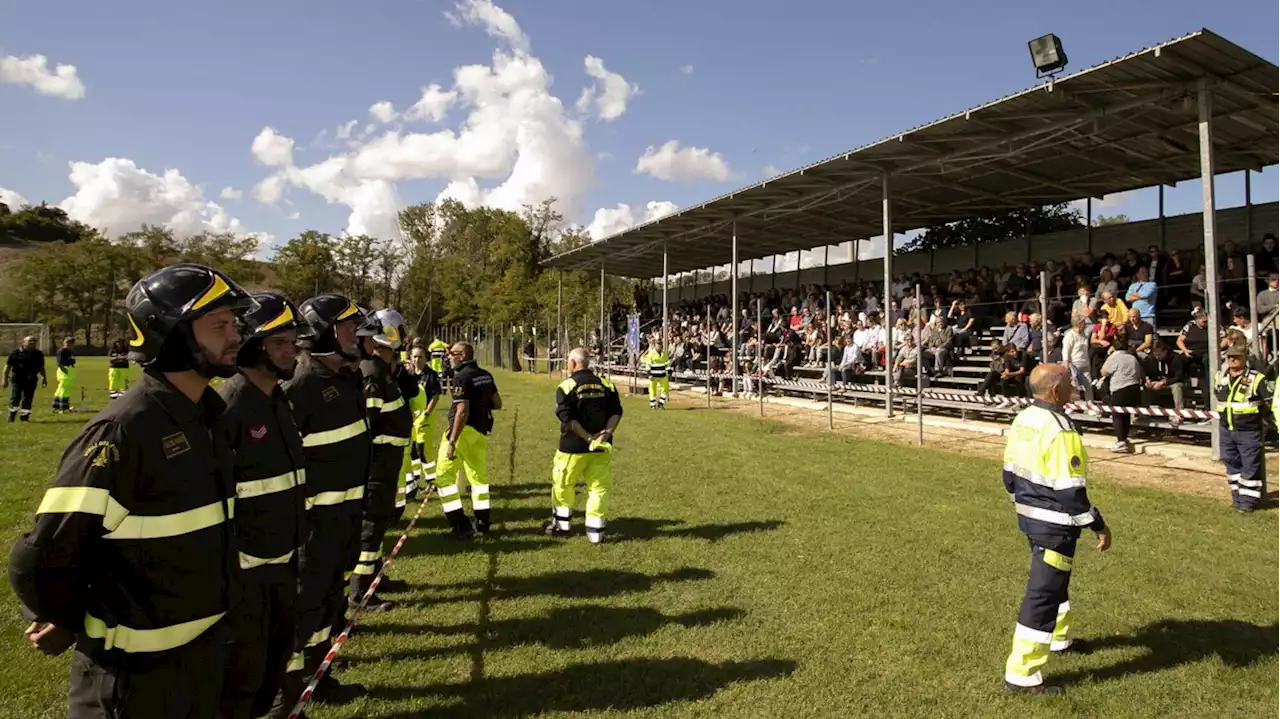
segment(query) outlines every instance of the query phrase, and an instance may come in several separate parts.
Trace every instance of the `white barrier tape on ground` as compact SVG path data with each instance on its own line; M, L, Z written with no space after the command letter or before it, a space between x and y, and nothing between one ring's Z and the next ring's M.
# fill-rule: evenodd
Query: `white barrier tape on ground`
M1074 402L1066 404L1064 408L1069 412L1121 413L1142 416L1205 420L1217 419L1220 414L1216 411L1189 409L1170 409L1158 407L1138 407L1116 406L1093 402ZM924 398L979 404L986 406L1005 407L1030 404L1032 400L1028 398L995 395L988 397L971 394L951 393L935 390L926 390L920 396ZM784 389L827 392L828 383L818 380L792 380L746 375L737 375L742 381L754 384L758 382ZM864 392L884 394L888 391L884 385L846 383L831 389L836 396L848 392ZM707 373L683 372L674 372L669 376L673 379L687 379L703 383L707 380ZM895 389L895 394L907 397L916 397L916 389L900 387ZM612 372L627 373L630 368L607 364L604 369ZM711 373L711 379L728 380L734 377L728 373Z
M331 666L341 648L345 643L357 620L404 544L430 498L431 485L405 530L397 541L392 550L384 560L380 570L361 599L348 622L338 637L334 639L329 650L287 718L298 719L312 698L318 685Z
M551 362L559 363L564 362L564 358L540 357L522 356L522 359L526 361Z

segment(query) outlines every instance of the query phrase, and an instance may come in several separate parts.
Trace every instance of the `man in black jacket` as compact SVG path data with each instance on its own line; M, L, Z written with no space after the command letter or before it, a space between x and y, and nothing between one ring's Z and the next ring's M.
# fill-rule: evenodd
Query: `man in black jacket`
M37 509L34 529L14 545L9 580L28 620L27 639L45 654L57 655L76 644L71 664L68 715L72 719L159 717L215 718L220 710L230 634L224 617L238 602L239 582L231 519L234 512L233 456L222 429L224 403L208 385L210 378L233 376L239 343L235 316L253 306L251 297L223 274L201 265L181 264L165 267L136 283L124 302L134 332L132 357L146 368L142 380L87 423L64 452L54 483Z
M1156 405L1158 399L1168 393L1172 397L1174 408L1180 410L1184 409L1184 392L1188 380L1187 359L1160 340L1156 340L1153 345L1151 354L1143 363L1147 378L1144 384L1144 404ZM1181 418L1174 416L1171 421L1175 424L1180 422Z
M312 335L294 304L278 294L260 293L252 296L259 306L239 319L238 327L242 344L236 360L240 373L223 383L218 392L226 403L226 428L230 445L235 452L237 555L245 586L241 602L232 614L231 625L235 636L227 671L227 692L224 704L226 719L245 719L267 715L283 681L287 665L294 650L295 615L298 586L298 551L306 541L306 477L302 441L279 381L292 379L296 363L298 338Z

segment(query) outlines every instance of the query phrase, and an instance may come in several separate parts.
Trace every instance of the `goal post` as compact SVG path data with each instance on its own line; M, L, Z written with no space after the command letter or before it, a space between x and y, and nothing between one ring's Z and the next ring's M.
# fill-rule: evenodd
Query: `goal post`
M31 336L37 338L37 347L48 356L54 349L51 343L50 333L48 325L39 323L0 323L0 353L6 356L20 346L25 337Z

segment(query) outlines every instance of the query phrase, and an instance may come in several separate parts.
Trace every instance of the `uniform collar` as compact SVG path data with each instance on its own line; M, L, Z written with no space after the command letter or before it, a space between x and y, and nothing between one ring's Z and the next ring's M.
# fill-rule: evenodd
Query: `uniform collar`
M472 367L478 366L475 360L469 360L463 362L458 365L457 370L460 371L467 368Z
M225 403L211 387L206 386L199 403L193 403L187 395L178 389L167 380L162 373L146 370L143 374L142 383L145 391L158 400L170 415L180 422L197 423L210 426L220 420L225 410Z
M1038 407L1045 410L1055 413L1064 417L1067 417L1064 409L1039 399L1033 399L1032 406Z

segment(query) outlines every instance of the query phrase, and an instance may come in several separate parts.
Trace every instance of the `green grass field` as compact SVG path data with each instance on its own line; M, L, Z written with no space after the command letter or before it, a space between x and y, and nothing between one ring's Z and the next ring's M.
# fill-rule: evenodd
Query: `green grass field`
M1277 703L1277 523L1274 511L1239 517L1224 502L1095 480L1090 493L1114 529L1115 547L1103 556L1082 540L1072 593L1075 630L1103 645L1092 655L1054 658L1046 672L1069 685L1064 697L1039 699L1004 695L1001 677L1029 561L994 462L810 431L721 409L675 407L655 414L639 399L628 399L615 457L612 543L544 539L537 529L549 511L549 470L557 436L552 379L498 373L506 405L490 441L489 464L499 536L462 547L445 539L437 502L430 504L392 572L415 585L393 612L369 617L344 650L342 677L371 686L374 696L352 706L315 708L313 717L717 717L1135 717L1275 715ZM1 533L7 548L26 528L64 444L85 417L51 417L47 390L37 395L36 424L0 427ZM0 617L0 717L63 717L67 657L44 658L26 645L17 608L8 596ZM81 368L91 408L105 403L105 365L90 358Z

